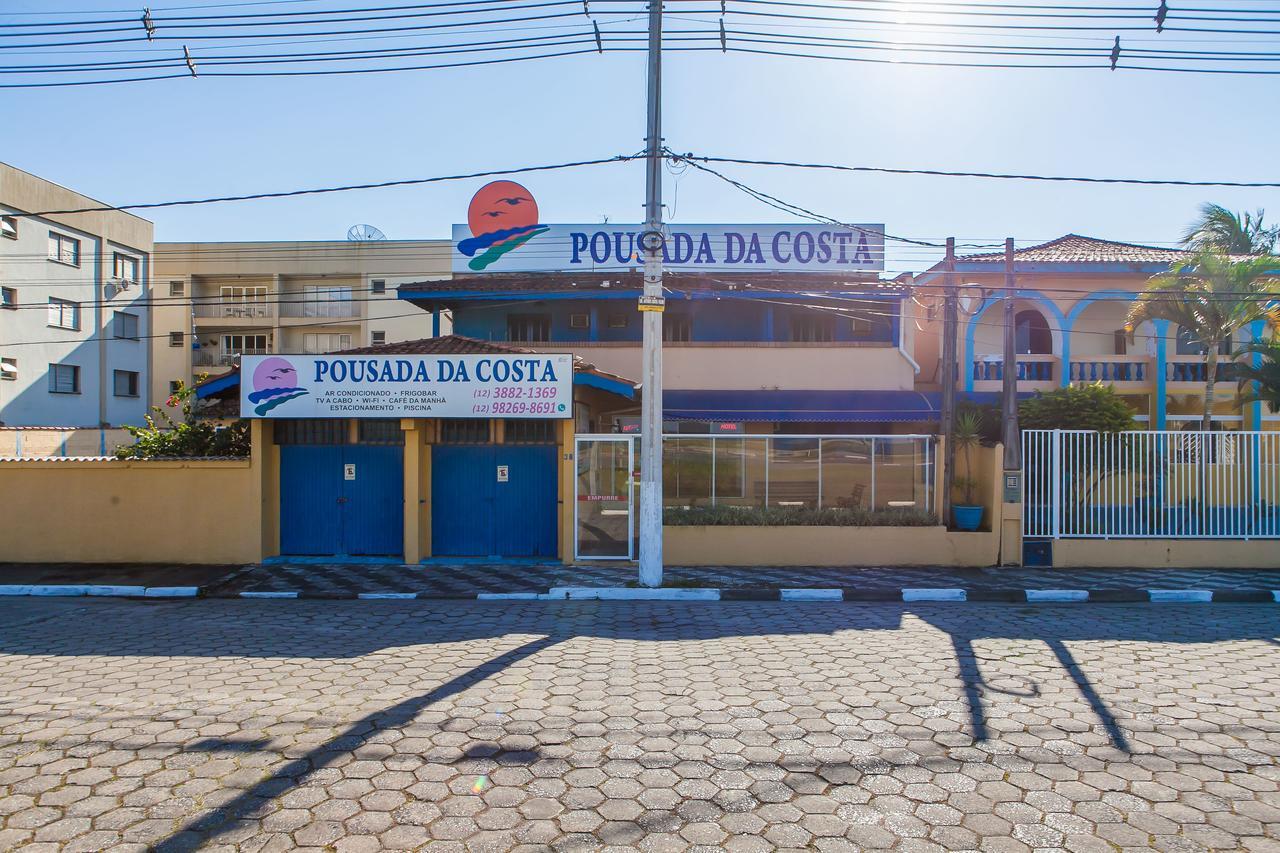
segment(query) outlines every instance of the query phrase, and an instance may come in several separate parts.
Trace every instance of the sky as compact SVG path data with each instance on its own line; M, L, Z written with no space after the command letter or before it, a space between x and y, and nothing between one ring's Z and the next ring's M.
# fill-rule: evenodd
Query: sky
M370 182L603 157L640 151L645 133L645 65L643 52L610 52L484 67L364 75L263 79L191 78L64 89L0 89L0 160L113 204ZM1280 181L1275 145L1280 133L1275 77L1094 70L934 68L739 54L669 52L664 57L664 137L675 151L725 156L894 167L1116 177ZM1236 209L1270 208L1280 221L1280 190L1114 186L914 176L829 173L724 165L722 171L763 191L844 222L883 222L892 234L993 244L1010 235L1025 246L1070 232L1143 243L1175 242L1205 200ZM372 223L392 239L446 238L482 180L456 183L150 211L158 241L293 240L341 239L355 223ZM644 166L631 162L534 175L521 179L539 201L542 221L633 223L643 219ZM663 178L667 221L685 223L797 222L707 175L687 170ZM0 0L0 24L41 19L21 12L120 12L123 0ZM939 258L934 249L890 245L888 271L919 270ZM67 61L70 54L44 55L1 48L7 62ZM325 2L285 5L291 9L393 5ZM1280 36L1259 37L1239 49L1276 50ZM148 55L171 56L180 46L156 43ZM1113 36L1089 33L1093 43Z

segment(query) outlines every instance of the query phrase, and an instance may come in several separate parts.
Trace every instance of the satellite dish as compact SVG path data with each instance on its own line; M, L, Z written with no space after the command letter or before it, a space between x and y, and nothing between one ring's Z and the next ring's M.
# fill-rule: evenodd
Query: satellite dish
M352 226L347 233L347 240L355 242L380 241L386 239L385 235L376 227L368 224L358 224Z

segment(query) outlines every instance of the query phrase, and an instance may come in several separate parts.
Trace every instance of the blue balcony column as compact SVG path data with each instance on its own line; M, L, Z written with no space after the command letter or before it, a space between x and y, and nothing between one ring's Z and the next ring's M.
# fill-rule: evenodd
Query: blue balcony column
M1165 320L1153 320L1156 347L1155 418L1153 426L1155 430L1165 430L1167 421L1166 416L1167 360L1167 338L1169 326L1169 321Z
M1060 386L1065 388L1071 384L1071 338L1075 320L1078 315L1076 312L1069 312L1062 322L1061 334L1060 373Z
M598 305L592 304L589 311L589 320L588 341L595 342L599 340L600 318Z
M1249 409L1247 418L1249 426L1254 430L1262 430L1263 405L1260 400L1256 400L1248 405ZM1252 322L1248 327L1251 342L1258 342L1264 339L1266 328L1266 320ZM1251 365L1256 368L1262 366L1262 355L1258 353L1253 353L1250 358ZM1254 382L1251 386L1251 390L1256 393L1259 387L1258 383Z
M773 305L765 305L764 318L763 340L771 342L776 341L775 332L775 310Z
M440 309L438 308L432 310L432 337L439 337L441 325L440 320Z

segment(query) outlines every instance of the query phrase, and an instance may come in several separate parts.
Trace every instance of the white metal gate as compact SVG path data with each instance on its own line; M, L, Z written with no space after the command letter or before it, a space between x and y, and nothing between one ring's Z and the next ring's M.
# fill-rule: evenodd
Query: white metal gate
M1129 431L1120 433L1068 430L1026 430L1022 432L1024 475L1023 510L1025 536L1045 538L1280 538L1280 432Z

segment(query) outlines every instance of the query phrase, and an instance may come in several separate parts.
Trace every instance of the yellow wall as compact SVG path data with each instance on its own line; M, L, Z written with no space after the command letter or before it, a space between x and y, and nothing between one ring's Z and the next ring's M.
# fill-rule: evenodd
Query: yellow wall
M785 566L922 566L993 566L998 560L998 536L988 531L972 533L953 533L941 526L921 527L834 527L812 526L762 527L732 526L688 527L669 526L664 528L664 561L668 565Z
M1054 566L1067 568L1110 567L1139 568L1257 568L1274 569L1280 561L1280 544L1273 540L1181 540L1159 539L1062 539L1052 542Z
M0 494L6 496L0 518L0 552L6 560L18 562L87 562L232 563L253 562L261 557L260 469L251 460L188 460L166 461L81 460L71 461L25 460L0 462Z

